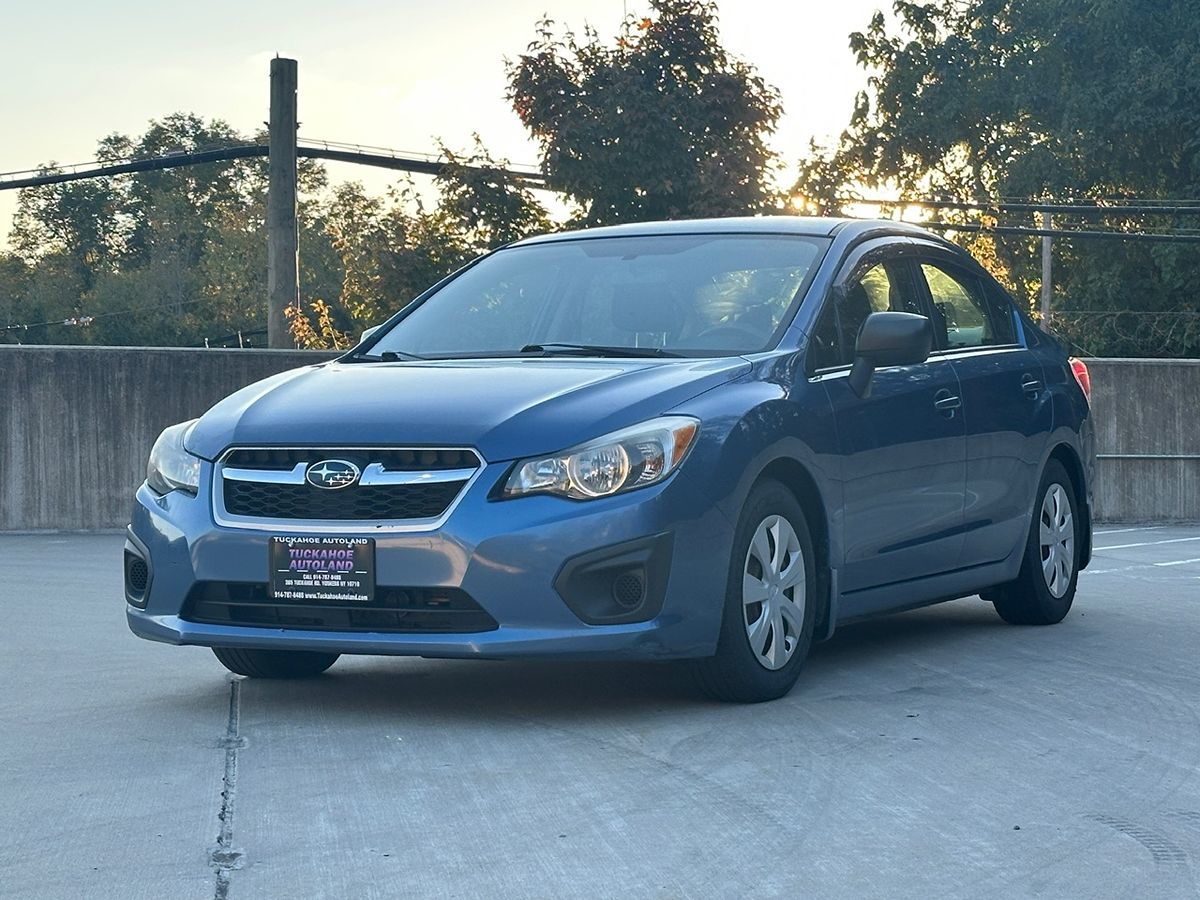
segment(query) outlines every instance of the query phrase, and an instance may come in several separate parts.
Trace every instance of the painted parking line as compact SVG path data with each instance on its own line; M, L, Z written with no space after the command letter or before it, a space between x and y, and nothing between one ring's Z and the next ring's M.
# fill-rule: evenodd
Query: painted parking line
M1163 567L1167 567L1200 563L1200 557L1190 559L1153 563L1154 566Z
M1131 527L1114 529L1096 530L1092 533L1096 535L1114 534L1143 531L1155 530L1163 526L1139 526L1135 527Z
M1170 567L1200 563L1200 557L1188 559L1150 563L1134 564L1106 569L1086 569L1080 574L1093 575L1103 575L1165 567Z
M1188 542L1200 541L1200 535L1197 536L1150 541L1094 548L1095 552L1100 552L1112 550L1123 549Z

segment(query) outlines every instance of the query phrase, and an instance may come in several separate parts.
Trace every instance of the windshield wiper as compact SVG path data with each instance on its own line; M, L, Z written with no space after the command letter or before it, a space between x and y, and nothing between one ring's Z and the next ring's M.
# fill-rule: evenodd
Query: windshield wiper
M428 358L407 352L388 350L379 355L365 354L354 354L346 358L347 361L370 362L387 362L424 360Z
M541 353L545 355L565 355L611 357L670 357L679 358L683 355L660 348L611 346L554 342L528 344L521 348L520 353Z

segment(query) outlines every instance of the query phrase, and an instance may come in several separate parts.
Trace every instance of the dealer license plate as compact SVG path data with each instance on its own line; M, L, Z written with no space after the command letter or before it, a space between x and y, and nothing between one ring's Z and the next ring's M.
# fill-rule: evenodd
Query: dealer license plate
M270 592L273 599L305 603L336 602L372 602L375 589L375 544L372 538L304 536L274 536L270 542Z

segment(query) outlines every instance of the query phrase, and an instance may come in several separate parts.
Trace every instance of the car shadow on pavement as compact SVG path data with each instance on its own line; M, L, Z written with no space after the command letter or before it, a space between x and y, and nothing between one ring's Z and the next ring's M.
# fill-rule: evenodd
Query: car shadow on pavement
M449 660L347 656L321 677L291 681L246 680L243 684L244 702L272 715L305 717L318 709L325 720L361 719L377 715L478 721L524 718L569 721L585 713L590 719L724 707L700 694L686 665L672 662L624 662ZM911 654L949 649L966 641L997 640L1015 633L978 599L895 615L846 626L829 641L816 646L796 688L787 697L802 704L807 691L821 692L848 667L872 668L873 664L888 665Z
M910 653L926 647L939 647L972 638L1001 639L1005 634L1013 635L1019 632L1001 620L990 603L972 597L948 603L933 605L906 612L886 615L840 626L830 640L815 646L805 676L812 676L813 670L828 665L851 665L867 662L874 658Z

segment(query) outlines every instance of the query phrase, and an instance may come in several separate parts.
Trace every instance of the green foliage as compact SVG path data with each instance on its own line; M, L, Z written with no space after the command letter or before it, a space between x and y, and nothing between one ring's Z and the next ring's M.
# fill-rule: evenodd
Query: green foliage
M594 224L657 218L755 213L778 205L767 180L775 160L765 144L781 112L778 95L745 63L729 55L719 43L715 7L709 0L651 0L652 16L625 22L614 46L603 45L594 31L557 37L546 20L526 53L508 67L508 98L541 147L545 176L579 205L579 223ZM265 222L266 163L250 158L22 190L10 240L13 252L0 255L0 311L8 323L87 323L0 332L7 340L192 346L265 328L266 285ZM355 182L330 189L321 166L302 159L300 173L301 306L291 316L293 336L304 346L343 346L449 273L495 246L552 228L546 211L525 186L506 173L507 162L490 157L478 137L465 154L441 146L446 168L436 182L436 200L429 206L403 182L385 197L370 196ZM140 137L113 134L100 141L97 158L158 157L264 140L240 134L223 122L180 112L153 122Z
M410 185L393 189L386 198L368 195L357 181L337 186L320 213L320 224L339 263L342 280L336 303L307 306L312 312L291 316L292 333L302 346L339 348L349 346L362 330L384 320L441 278L496 246L550 229L547 213L527 189L507 175L507 161L492 159L477 138L471 154L459 155L444 146L440 149L448 165L437 179L438 201L433 209L427 209Z
M851 47L871 76L836 150L811 155L794 190L809 207L832 212L853 203L856 187L898 187L907 196L991 202L1001 198L1200 198L1200 25L1193 0L1158 0L1143 3L1085 0L938 0L928 3L894 2L897 24L894 29L878 14L865 31L851 36ZM1195 286L1200 280L1200 249L1196 247L1079 239L1055 239L1055 326L1088 352L1117 355L1200 355L1200 309ZM1038 249L1035 240L995 237L996 260L1013 288L1032 302L1038 286ZM1108 222L1109 226L1157 229L1197 224L1164 218ZM1058 225L1084 224L1060 218Z
M1191 0L895 0L893 24L879 14L849 44L870 77L836 148L810 148L793 193L798 207L817 215L849 212L860 190L898 189L903 196L993 202L1003 198L1200 198L1200 19ZM573 224L587 225L696 216L750 214L780 207L770 183L775 160L766 143L782 112L777 92L721 46L712 0L651 0L648 18L627 18L612 43L587 28L579 38L544 19L528 49L507 66L507 99L539 146L543 173L577 208ZM252 158L22 190L7 252L0 252L0 338L11 341L200 345L208 339L264 330L266 286L266 162ZM385 197L369 196L358 183L330 187L321 165L300 161L301 309L291 316L296 340L311 346L343 345L453 270L492 247L553 227L543 206L476 141L465 154L441 147L447 166L428 205L404 182ZM1200 245L1131 243L1055 238L1054 326L1087 352L1111 355L1200 355ZM153 121L142 136L110 135L99 142L97 158L156 157L264 140L241 134L224 122L179 113ZM962 233L959 239L1033 307L1039 284L1039 245L1033 238ZM1200 228L1196 220L1161 217L1106 221L1115 228ZM945 220L1030 225L1030 220L947 212ZM77 322L14 332L4 324Z
M0 292L9 322L39 323L82 319L87 325L51 325L20 333L6 332L9 340L71 343L200 345L206 336L256 328L266 312L258 310L265 290L265 251L248 237L260 231L265 199L265 163L261 160L242 160L22 189L10 237L10 260L18 260L33 273L21 283L0 276ZM137 139L112 134L98 143L97 159L154 156L225 146L246 141L224 123L179 113L151 123L145 135Z
M343 349L352 345L353 339L351 335L337 330L334 320L334 313L328 302L318 299L311 303L311 314L315 319L315 325L309 314L294 306L286 307L284 313L297 346L303 349Z
M551 226L546 211L523 184L512 179L507 173L508 161L494 160L483 146L480 136L475 134L473 150L467 154L458 154L441 143L440 153L449 166L439 178L440 212L450 221L453 233L461 235L476 254L530 235L550 230Z
M586 29L581 40L569 31L558 37L549 18L539 23L537 37L508 69L508 97L525 126L541 146L541 165L550 183L580 205L579 223L589 225L686 217L750 214L774 207L778 201L767 184L773 156L766 143L782 111L778 95L748 64L729 55L719 42L715 5L707 0L651 0L652 16L642 19L627 18L614 44L605 45L594 30Z
M19 322L42 327L0 331L5 340L28 342L199 346L209 339L237 346L238 336L265 329L266 267L265 219L267 175L264 159L210 163L22 190L10 240L13 252L0 253L0 326ZM551 227L546 214L527 189L505 174L506 162L492 159L478 142L468 155L442 149L449 166L437 181L439 202L428 211L410 186L400 186L384 198L368 196L357 182L329 189L323 168L309 160L300 161L301 306L291 319L297 342L305 346L344 346L364 328L386 318L435 281L492 247ZM249 142L226 124L177 113L153 123L138 140L115 134L99 142L98 157L103 160L205 150ZM253 334L247 342L262 346L265 338Z

